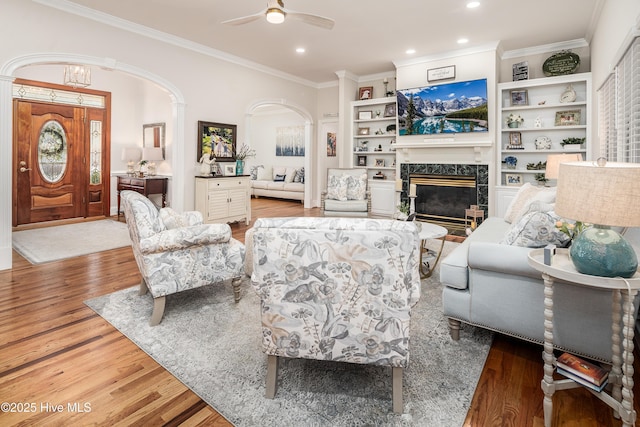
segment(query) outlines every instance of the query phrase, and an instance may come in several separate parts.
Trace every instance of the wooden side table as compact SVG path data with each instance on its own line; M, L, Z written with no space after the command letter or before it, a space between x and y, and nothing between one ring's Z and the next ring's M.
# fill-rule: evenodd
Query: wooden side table
M637 271L631 279L611 278L588 275L577 272L570 259L567 249L558 249L547 266L544 262L544 249L536 249L529 253L529 264L535 269L541 272L544 282L544 350L543 354L544 364L544 375L541 386L545 395L543 405L545 427L551 427L552 413L552 398L555 391L583 386L570 379L554 380L553 375L555 360L553 352L553 298L554 280L558 279L589 287L611 290L613 294L612 315L612 368L609 374L609 382L612 386L611 396L604 391L598 392L590 391L614 410L616 416L620 417L625 427L635 425L636 413L633 407L633 357L635 317L633 301L640 287L640 275ZM621 330L623 334L622 346L624 350L621 359ZM620 324L621 316L623 330Z
M165 207L168 183L168 178L166 177L155 176L135 177L127 175L117 175L117 216L120 217L120 209L121 203L120 192L126 190L135 191L147 197L151 194L162 194L162 207Z

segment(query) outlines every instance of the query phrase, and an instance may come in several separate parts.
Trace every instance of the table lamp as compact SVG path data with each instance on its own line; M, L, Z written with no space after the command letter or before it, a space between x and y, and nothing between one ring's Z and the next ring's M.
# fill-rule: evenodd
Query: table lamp
M551 154L547 156L545 171L545 177L549 180L553 179L558 180L559 169L560 163L563 163L575 161L579 161L583 160L582 155L578 153L566 153L564 154Z
M595 161L560 163L559 170L555 211L559 216L594 225L578 235L572 242L569 253L576 270L581 273L597 276L631 278L637 270L638 264L637 256L632 246L617 232L609 227L640 227L640 164L608 162L602 158Z
M141 154L139 148L133 147L126 147L122 149L121 156L121 160L127 162L127 175L134 175L134 167L136 163L140 160Z
M147 161L146 165L147 167L147 173L152 176L156 174L156 161L164 160L163 155L162 148L158 147L144 147L143 152L142 159Z

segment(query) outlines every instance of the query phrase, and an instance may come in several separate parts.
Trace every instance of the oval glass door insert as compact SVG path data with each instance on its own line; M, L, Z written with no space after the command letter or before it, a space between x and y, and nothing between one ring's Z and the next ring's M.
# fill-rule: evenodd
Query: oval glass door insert
M50 120L43 125L38 142L38 165L42 176L47 182L54 183L60 180L63 176L65 172L67 164L67 140L65 131L61 124L55 120Z

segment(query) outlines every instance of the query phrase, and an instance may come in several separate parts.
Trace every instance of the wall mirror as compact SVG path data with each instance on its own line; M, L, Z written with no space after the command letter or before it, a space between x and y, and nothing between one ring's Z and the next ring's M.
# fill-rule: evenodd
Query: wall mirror
M165 150L165 123L154 123L152 124L147 124L143 125L143 148L162 148L162 155L163 159L166 159Z

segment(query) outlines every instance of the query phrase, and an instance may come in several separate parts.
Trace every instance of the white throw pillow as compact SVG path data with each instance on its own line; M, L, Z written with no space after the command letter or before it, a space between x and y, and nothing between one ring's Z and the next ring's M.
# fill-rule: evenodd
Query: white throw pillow
M294 179L296 175L296 169L292 167L288 168L286 168L286 176L285 181L286 183L290 183L294 182Z
M517 222L527 210L529 204L533 201L538 200L547 203L551 203L555 202L556 187L547 187L535 186L529 183L525 183L518 191L515 198L510 204L505 214L504 220L509 223Z
M332 175L328 177L327 194L327 199L343 201L347 201L347 182L348 176L344 175L340 176Z
M275 180L277 174L278 175L285 176L286 174L286 167L282 166L275 166L277 167L273 167L272 180Z
M270 166L265 166L263 167L258 169L257 175L257 179L260 180L264 180L271 181L273 180L272 169Z

